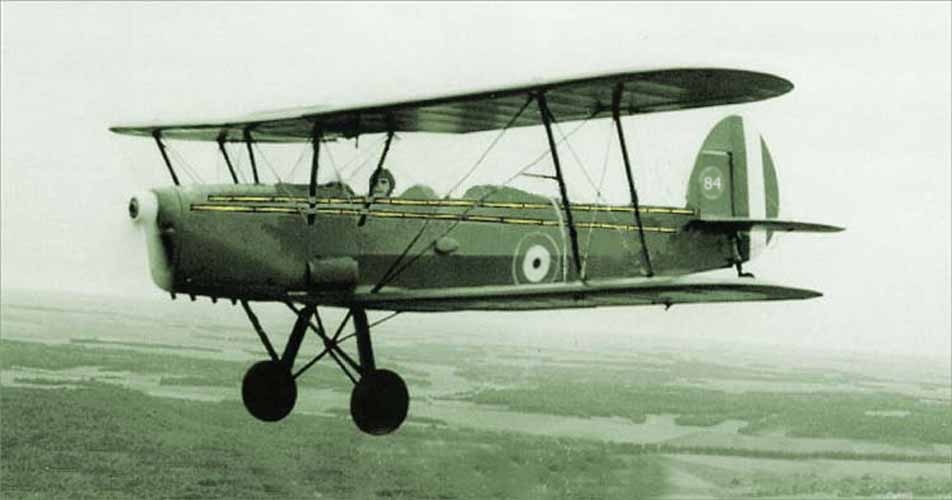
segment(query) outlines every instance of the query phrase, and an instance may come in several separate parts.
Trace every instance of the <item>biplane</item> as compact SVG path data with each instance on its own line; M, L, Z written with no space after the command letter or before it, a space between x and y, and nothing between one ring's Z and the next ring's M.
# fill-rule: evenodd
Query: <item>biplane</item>
M713 126L697 154L683 207L641 205L625 140L622 116L760 101L788 93L794 86L786 79L763 73L714 67L623 72L412 100L341 107L305 108L255 115L229 121L115 126L112 132L149 138L155 142L173 183L131 198L128 215L145 229L152 278L161 290L241 304L268 357L249 368L242 381L242 399L249 413L262 421L278 421L289 415L297 398L296 379L321 359L332 359L353 383L350 412L358 429L377 436L395 431L407 417L410 395L401 376L376 365L368 311L413 312L534 310L564 308L806 299L822 295L815 291L760 282L742 268L776 232L835 232L839 227L779 219L779 193L775 166L762 136L746 133L742 117L729 116ZM558 196L544 196L502 185L473 186L460 197L438 196L430 189L411 188L397 195L386 161L394 135L421 132L453 134L506 130L517 127L542 127L552 173L541 176L558 186ZM558 122L613 119L630 201L621 205L573 202L567 189L554 128ZM384 144L365 195L340 182L318 183L322 144L376 134ZM233 181L224 185L182 184L167 150L169 140L216 142ZM309 183L262 183L253 145L299 143L311 151ZM282 353L278 352L249 304L258 300L285 303L296 318ZM313 331L322 343L319 354L297 367L295 362L307 331ZM317 307L343 307L349 312L335 329L325 327ZM226 145L237 146L252 170L243 183ZM738 278L713 278L696 273L734 267ZM356 338L356 356L347 353L342 344Z

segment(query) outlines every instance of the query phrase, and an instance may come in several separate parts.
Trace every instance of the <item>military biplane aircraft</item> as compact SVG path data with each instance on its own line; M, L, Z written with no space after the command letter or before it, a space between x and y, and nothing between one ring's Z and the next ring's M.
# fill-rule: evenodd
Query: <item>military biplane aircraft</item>
M821 295L817 291L760 283L741 268L776 231L833 232L841 228L779 219L778 185L772 158L762 138L745 133L743 119L731 115L712 128L697 155L684 206L670 207L640 205L624 135L622 116L760 101L792 90L792 83L774 75L740 70L704 68L625 72L414 100L335 108L302 108L220 122L175 123L112 127L113 132L153 139L175 184L132 197L128 214L146 229L151 274L155 283L169 293L240 301L269 358L252 365L243 378L242 397L247 410L258 419L275 422L288 415L296 402L296 378L324 357L332 358L354 383L349 408L359 430L376 435L396 430L408 415L409 395L404 381L394 372L376 367L367 310L402 312L528 310L606 306L807 299ZM543 127L553 171L543 177L557 184L559 196L551 198L503 186L475 186L459 198L440 197L422 188L393 195L393 177L384 167L394 134L420 132L459 134L533 126ZM554 123L612 118L631 200L624 205L572 203L563 174ZM366 196L340 182L318 184L322 142L353 139L379 133L384 144ZM214 185L182 185L167 151L166 140L216 141L234 183ZM308 184L261 183L253 147L255 143L303 143L313 150ZM277 352L250 305L252 301L284 302L297 317L282 353ZM226 144L245 144L253 181L241 183ZM315 331L324 348L309 361L295 369L295 362L307 330ZM323 325L317 306L343 307L350 311L333 333ZM738 278L703 278L695 273L729 267L737 268ZM342 348L342 341L356 337L356 359ZM343 334L352 321L354 333ZM584 245L579 231L588 232Z

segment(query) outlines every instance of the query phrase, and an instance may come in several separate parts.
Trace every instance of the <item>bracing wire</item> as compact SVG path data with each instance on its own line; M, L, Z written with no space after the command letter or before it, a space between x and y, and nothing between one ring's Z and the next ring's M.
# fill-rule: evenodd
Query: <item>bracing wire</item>
M569 150L575 160L579 165L585 177L589 184L595 192L596 196L596 201L601 203L608 204L608 200L604 196L604 194L601 190L603 186L602 181L596 186L590 174L587 170L574 149L570 143L566 141ZM605 214L612 222L620 222L616 215L607 211ZM607 165L608 157L606 153L605 162L603 165L603 176ZM610 132L609 137L609 145L613 142L612 135ZM556 126L560 134L563 134L557 123Z
M506 124L480 156L470 169L447 193L452 193L456 189L469 177L488 155L490 151L494 148L505 134L508 129L514 124L532 101L531 95L526 102L510 120ZM429 224L430 219L426 219L422 224L418 231L401 253L392 263L385 273L383 277L372 290L371 293L376 293L387 282L391 280L391 273L395 273L393 277L400 273L405 267L401 268L397 271L397 267L424 233ZM411 259L411 263L417 259L428 248L437 240L434 240L417 255ZM473 207L463 211L462 215L465 216ZM481 199L483 199L497 190L492 190ZM453 224L451 229L457 225Z
M238 179L239 183L247 183L246 178L242 170L243 155L237 155L229 154L229 158L231 159L233 168L234 168L236 176ZM230 144L231 143L227 142L225 144L226 152Z
M608 160L612 142L611 131L609 127L609 132L607 135L606 145L604 153L602 168L598 185L598 189L596 191L596 195L600 197L600 191L604 184L607 172ZM583 256L583 268L587 263L591 248L592 237L594 233L595 228L594 224L589 227L586 241L585 252ZM597 208L592 215L592 221L597 224L600 212Z
M322 149L325 151L336 181L341 182L341 176L335 160L333 156L332 149L327 145Z
M284 183L274 167L268 159L263 150L259 147L258 143L252 143L253 147L257 152L257 158L260 158L270 171L277 181L276 186L283 196L290 198L294 195L287 189L287 184ZM301 216L306 219L307 215L299 205L295 204L296 209Z
M355 163L360 159L360 163L348 173L344 174L346 175L345 181L349 182L368 166L374 157L378 156L378 150L382 149L383 146L386 141L386 134L384 137L376 143L369 149L357 155L356 155L343 166L341 168L342 173L344 173Z
M493 140L467 172L446 192L449 197L472 175L511 127L521 116L525 110L534 99L531 95L517 112L500 131Z
M306 147L302 147L300 152L291 169L288 175L288 179L289 181L293 180L293 177L297 169L302 163L308 150L312 150L313 148Z
M329 147L322 148L327 152L327 156L330 163L331 169L333 170L335 178L338 183L342 185L344 184L341 174L340 170L337 166L334 158L332 153L332 149L328 146ZM347 195L346 196L349 201L353 199L352 198L350 191L342 188L342 192Z
M533 167L552 152L548 151L541 154L531 162L519 170L500 185L495 187L484 194L473 204L465 209L455 221L448 228L412 257L401 265L402 261L423 234L430 219L425 220L415 236L400 255L390 267L378 283L373 288L370 293L376 293L385 285L390 282L414 263L441 238L445 237L461 223L467 214L491 196ZM557 146L580 130L593 116L589 116L582 121L556 144Z
M223 160L221 158L217 158L216 162L215 163L215 180L216 184L221 182L221 176L223 164Z
M574 160L578 165L587 181L594 190L596 195L596 200L604 200L599 186L597 186L571 143L566 140L565 142L568 149ZM564 138L564 134L557 121L554 125L559 134Z
M180 165L182 169L189 177L192 181L198 184L204 184L205 182L198 173L185 159L177 150L166 143L166 150L176 161L176 163Z
M341 166L342 172L353 166L358 160L362 160L361 166L372 158L376 156L376 151L385 144L387 135L383 133L379 139L370 145L370 147L360 150ZM398 138L395 134L394 139Z
M401 314L404 311L396 311L384 317L369 324L367 328L373 328L388 321ZM356 336L356 331L340 338L337 342L342 343L347 340L351 338Z
M284 183L282 179L268 158L258 144L259 143L253 143L253 146L256 152L256 158L261 159L263 163L267 166L279 185Z

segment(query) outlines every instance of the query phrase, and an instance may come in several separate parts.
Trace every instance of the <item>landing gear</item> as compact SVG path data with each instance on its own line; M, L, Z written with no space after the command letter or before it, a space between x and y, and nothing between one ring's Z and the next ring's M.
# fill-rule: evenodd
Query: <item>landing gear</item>
M409 396L406 385L402 378L394 372L376 368L368 323L365 311L361 309L356 309L351 312L355 329L361 372L361 377L352 390L350 405L352 419L359 429L369 434L376 435L388 434L398 428L406 418L409 404Z
M357 427L364 432L373 435L383 435L392 432L398 428L407 416L409 401L409 396L406 385L401 377L394 372L387 370L375 370L363 376L353 389L351 394L350 409L352 418Z
M290 371L283 363L270 360L265 360L252 365L246 373L242 383L242 399L247 410L255 417L262 421L271 422L279 421L288 415L294 407L297 395L296 383Z
M245 375L242 386L242 398L246 408L252 416L262 421L275 422L285 418L293 408L297 398L296 378L325 356L332 358L354 385L351 395L350 408L353 421L360 430L371 435L386 435L398 429L408 414L409 394L404 380L393 371L376 368L366 313L363 309L352 309L332 337L328 335L314 306L306 306L299 310L288 304L298 317L282 355L278 356L257 318L246 301L242 301L242 305L271 359L255 363ZM308 328L317 334L324 344L324 350L297 371L293 370L295 358ZM358 357L357 362L341 348L340 344L352 337L356 338ZM343 330L352 317L355 333L341 337ZM316 319L317 325L311 322L312 318Z

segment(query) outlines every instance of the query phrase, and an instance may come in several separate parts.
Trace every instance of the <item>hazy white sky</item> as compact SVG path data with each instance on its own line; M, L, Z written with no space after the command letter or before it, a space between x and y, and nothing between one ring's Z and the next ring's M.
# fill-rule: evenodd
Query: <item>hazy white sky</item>
M779 171L783 217L847 226L847 232L834 235L790 235L748 267L761 278L824 291L822 299L796 303L677 307L667 313L651 308L567 312L551 325L608 323L638 332L714 336L819 347L924 353L948 359L950 348L950 92L950 4L905 4L502 4L263 4L241 3L35 4L3 2L2 10L2 156L0 162L2 288L45 288L159 296L148 277L144 244L129 224L124 206L132 192L170 182L152 142L109 134L108 125L140 120L223 117L276 108L430 94L620 69L696 65L733 67L773 72L795 82L793 93L756 105L652 115L626 121L642 194L649 202L681 204L693 157L709 126L729 112L748 112L766 136ZM406 137L395 146L392 159L399 183L426 182L446 190L494 136L478 133L467 138ZM539 129L514 131L474 182L498 181L546 146ZM579 133L577 150L592 172L601 171L608 124L591 123ZM210 181L224 172L211 147L175 146ZM298 151L275 153L275 168L285 177ZM331 149L339 164L361 152L339 144ZM567 174L582 197L584 188L577 166ZM360 150L369 151L376 138L365 138Z

